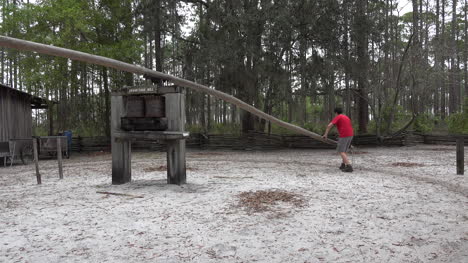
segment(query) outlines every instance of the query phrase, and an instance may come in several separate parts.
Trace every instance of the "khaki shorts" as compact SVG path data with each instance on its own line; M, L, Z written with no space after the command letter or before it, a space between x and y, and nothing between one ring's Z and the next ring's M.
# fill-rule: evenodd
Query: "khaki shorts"
M347 152L350 147L353 136L348 136L350 137L339 137L336 150L338 151L336 152Z

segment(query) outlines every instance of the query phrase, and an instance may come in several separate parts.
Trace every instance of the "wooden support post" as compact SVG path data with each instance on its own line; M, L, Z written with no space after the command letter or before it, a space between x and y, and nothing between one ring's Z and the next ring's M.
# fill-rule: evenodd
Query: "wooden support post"
M37 184L41 184L41 175L39 171L38 156L37 138L33 138L33 147L35 164L36 172Z
M178 185L186 183L186 171L185 148L185 140L167 140L167 184L176 184Z
M111 139L112 161L112 184L123 184L131 181L131 142L127 140L123 141L116 141L115 134L117 132L120 130L121 121L121 117L125 117L126 107L123 96L119 96L113 95L111 98Z
M185 140L167 140L167 180L168 184L186 184L186 163ZM185 123L185 95L183 91L182 93L166 94L166 117L168 121L168 131L176 131L183 132Z
M464 140L463 136L459 136L456 140L456 151L457 169L457 174L459 175L463 175L464 173Z
M57 137L57 156L59 172L59 179L63 179L63 175L62 158L62 152L61 141L61 137Z
M53 103L49 103L49 108L47 110L47 115L49 123L49 129L48 134L49 136L53 136L54 134L54 128L53 111ZM58 107L57 105L57 109L58 111Z

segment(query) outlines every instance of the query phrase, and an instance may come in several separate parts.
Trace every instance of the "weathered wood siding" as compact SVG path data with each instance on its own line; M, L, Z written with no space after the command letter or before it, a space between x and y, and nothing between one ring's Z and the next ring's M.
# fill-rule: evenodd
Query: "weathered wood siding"
M30 138L32 135L32 120L31 99L30 95L19 92L7 87L0 85L0 141L6 141L10 139L21 138Z

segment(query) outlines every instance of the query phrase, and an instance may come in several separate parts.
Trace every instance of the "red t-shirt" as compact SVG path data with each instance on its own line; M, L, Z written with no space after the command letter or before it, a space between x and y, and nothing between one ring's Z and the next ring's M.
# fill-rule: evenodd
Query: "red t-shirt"
M354 135L352 126L351 121L346 115L340 114L334 118L331 122L332 124L336 125L339 133L339 137L347 137L352 136Z

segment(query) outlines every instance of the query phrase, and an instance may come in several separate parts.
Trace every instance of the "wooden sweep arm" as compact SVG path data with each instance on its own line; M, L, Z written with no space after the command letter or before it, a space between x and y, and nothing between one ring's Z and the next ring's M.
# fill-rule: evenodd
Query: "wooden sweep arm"
M244 110L284 128L329 144L336 144L336 141L328 139L323 139L322 136L295 125L283 121L265 113L246 103L230 95L197 83L149 69L120 61L104 57L73 50L23 40L0 35L0 46L27 51L31 51L43 54L67 58L84 62L112 68L127 72L163 79L171 82L179 86L206 93L217 98L233 104Z

